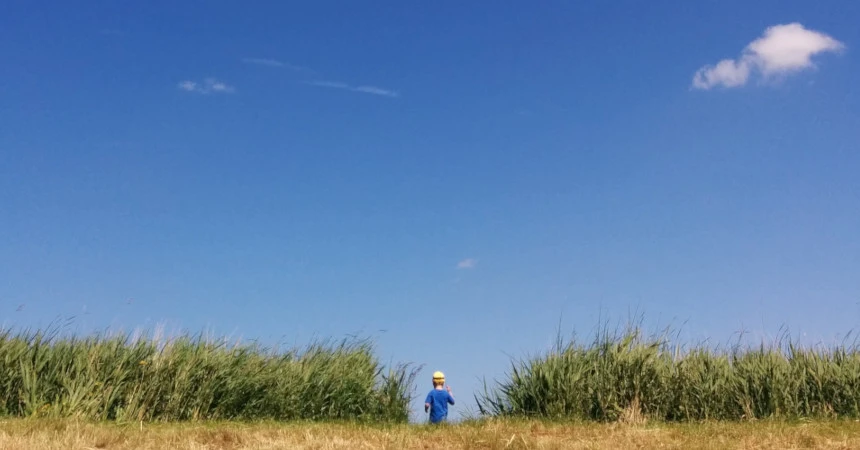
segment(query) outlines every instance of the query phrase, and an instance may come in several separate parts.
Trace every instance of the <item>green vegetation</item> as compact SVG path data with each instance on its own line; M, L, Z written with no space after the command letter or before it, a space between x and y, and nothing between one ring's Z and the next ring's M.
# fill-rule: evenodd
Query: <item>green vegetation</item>
M145 422L162 421L235 420L408 422L416 371L406 364L387 368L378 361L368 340L327 341L284 350L268 349L256 344L228 344L227 340L185 335L170 339L137 338L127 335L76 337L49 333L0 330L0 416L19 417L77 418L92 421ZM799 347L786 338L772 345L736 346L725 350L704 346L683 349L662 336L645 338L637 326L620 331L601 330L589 344L560 340L550 353L514 362L506 379L486 387L476 398L481 416L612 422L653 422L817 418L860 418L860 353L856 344L827 347Z
M224 339L213 340L185 335L171 340L135 339L128 335L76 338L41 332L17 332L0 329L0 415L38 417L76 417L89 420L144 421L204 420L361 420L405 422L408 418L415 371L404 365L386 369L376 360L371 343L363 340L315 343L306 347L279 351L264 348L256 344L228 345Z
M594 341L587 345L559 340L555 349L547 354L514 362L508 376L476 396L482 415L606 421L637 421L645 419L661 421L733 420L771 418L860 417L860 354L856 345L827 348L802 348L784 339L771 346L744 347L738 346L726 351L705 347L683 350L662 337L644 338L639 327L629 327L622 332L599 331Z

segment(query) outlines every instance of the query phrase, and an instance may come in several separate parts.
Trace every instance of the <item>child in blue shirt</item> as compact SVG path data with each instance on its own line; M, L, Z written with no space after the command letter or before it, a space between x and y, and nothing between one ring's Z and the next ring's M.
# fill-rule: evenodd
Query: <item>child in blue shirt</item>
M425 403L425 411L430 413L429 419L432 424L437 424L446 421L448 410L448 405L454 405L455 401L452 395L450 386L445 386L445 377L443 373L438 371L433 374L433 383L434 389L428 393Z

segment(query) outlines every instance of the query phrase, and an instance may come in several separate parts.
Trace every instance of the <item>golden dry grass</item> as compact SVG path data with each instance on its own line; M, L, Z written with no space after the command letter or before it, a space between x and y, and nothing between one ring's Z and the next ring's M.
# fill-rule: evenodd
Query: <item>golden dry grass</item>
M439 427L401 425L391 426L367 426L347 424L250 424L228 423L180 424L97 424L63 420L34 420L15 419L0 421L0 448L5 450L128 449L152 450L159 449L229 450L310 449L646 449L860 449L860 422L852 421L722 423L625 425L619 424L566 424L520 421L491 421Z

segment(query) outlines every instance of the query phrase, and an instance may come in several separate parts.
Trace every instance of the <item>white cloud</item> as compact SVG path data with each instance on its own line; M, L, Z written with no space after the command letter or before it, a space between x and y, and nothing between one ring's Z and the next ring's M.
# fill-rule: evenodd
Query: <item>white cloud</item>
M312 86L335 89L339 89L348 91L395 98L401 96L398 92L388 89L371 85L362 85L354 86L344 82L324 80L316 80L312 81L307 81L304 83ZM248 64L252 64L278 68L283 68L299 72L310 74L315 73L312 69L283 62L275 59L265 58L243 58L242 62Z
M457 264L457 269L472 269L476 267L478 263L476 259L470 258L468 258L461 261Z
M197 88L197 83L192 81L183 81L178 84L178 87L182 90L183 90L191 92L195 91Z
M345 90L375 95L391 97L395 98L400 96L398 92L380 87L366 85L358 86L352 86L346 83L335 81L312 81L307 83L313 86Z
M219 93L234 93L236 88L213 78L207 78L202 83L194 82L196 81L185 80L178 83L178 88L184 91L202 94Z
M225 83L221 82L213 81L210 86L212 91L215 92L234 92L234 88L225 84Z
M745 85L753 72L759 72L765 79L816 67L811 58L820 53L843 51L844 44L825 34L805 28L799 23L772 26L766 29L763 36L748 44L738 59L725 59L714 65L705 66L699 69L694 76L692 86L698 89L709 89L717 86L734 87Z
M765 36L751 43L748 47L749 54L754 55L760 69L766 74L796 71L815 66L810 59L815 54L826 52L838 52L845 48L844 44L825 34L807 29L798 23L771 27L765 32Z
M693 81L694 87L701 89L708 89L714 86L721 84L726 87L735 87L743 85L748 81L750 70L749 65L743 61L737 61L729 59L724 59L714 66L709 66L701 68L696 74Z
M398 97L399 95L397 92L373 86L359 86L353 89L353 90L357 92L361 92L370 94L386 96L393 97Z
M313 70L306 67L291 64L274 59L266 58L243 58L241 62L248 64L252 64L265 66L279 68L287 69L299 72L313 73Z

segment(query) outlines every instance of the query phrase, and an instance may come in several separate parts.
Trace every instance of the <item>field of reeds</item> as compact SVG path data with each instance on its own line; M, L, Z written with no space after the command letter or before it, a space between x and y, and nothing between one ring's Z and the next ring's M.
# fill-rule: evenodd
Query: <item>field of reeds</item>
M826 347L806 347L798 345L786 336L772 343L753 346L737 344L725 349L703 346L686 348L667 339L668 333L646 338L638 327L628 327L620 330L601 329L593 340L583 343L574 340L559 340L552 352L516 361L504 379L489 383L477 397L480 412L485 416L566 419L606 422L749 420L761 419L860 418L860 352L855 342Z
M367 340L322 341L298 348L274 349L251 343L229 343L225 340L184 334L170 339L137 337L126 334L79 336L55 333L2 330L0 334L0 418L69 418L91 422L141 423L195 421L346 421L364 423L408 423L416 370L410 365L383 366L376 358L373 343ZM551 352L513 362L507 377L486 385L475 397L481 417L643 424L672 422L821 419L860 419L860 353L856 344L803 347L786 338L769 345L735 345L722 349L709 346L684 347L666 338L667 334L647 338L637 326L611 332L604 328L590 341L560 340Z
M127 334L78 337L38 331L34 332L3 330L0 334L0 416L25 417L71 417L92 421L132 422L206 420L351 420L381 422L408 422L414 372L407 366L384 367L377 359L371 342L364 340L314 343L302 348L268 349L256 344L228 344L225 340L185 335L170 339L132 337Z

